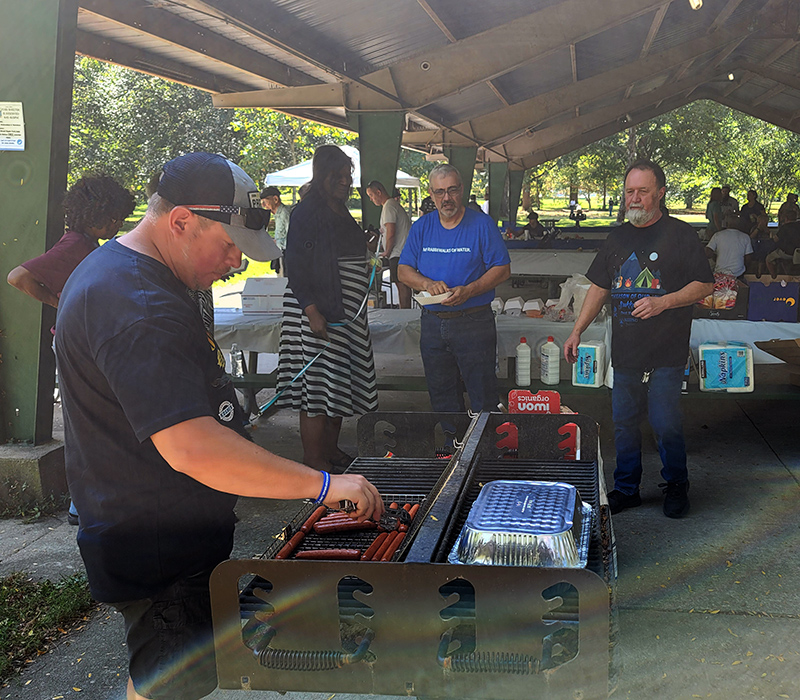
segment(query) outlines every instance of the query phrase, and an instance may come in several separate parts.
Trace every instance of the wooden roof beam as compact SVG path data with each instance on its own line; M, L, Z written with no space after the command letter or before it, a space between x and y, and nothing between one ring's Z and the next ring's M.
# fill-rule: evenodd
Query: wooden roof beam
M692 101L682 94L663 102L660 108L653 108L631 115L631 121L621 126L619 122L609 123L591 131L583 133L525 157L514 159L517 166L525 169L532 168L571 152L619 132L633 125L645 122L667 112L678 108Z
M786 90L787 88L785 85L779 84L766 91L756 99L751 101L751 105L754 107L768 100Z
M210 92L240 91L250 89L248 85L177 62L172 59L103 37L80 30L77 30L76 52L99 60L111 63Z
M156 37L166 42L220 62L277 84L286 86L315 84L319 82L306 74L285 65L272 58L213 32L208 31L173 13L158 8L141 0L127 0L123 3L116 0L81 0L81 9L144 35Z
M781 111L761 106L757 107L728 96L716 96L712 94L708 98L733 109L739 111L761 120L791 131L795 133L800 133L800 124L794 122L794 115Z
M443 21L426 0L417 0L417 2L429 16L446 37L450 43L454 43L457 41L455 37Z
M463 133L469 126L479 143L490 143L499 138L514 134L573 108L599 99L616 90L622 89L631 83L665 71L686 61L688 57L696 57L734 41L739 41L741 31L747 30L742 26L728 30L721 30L710 36L702 36L660 53L651 55L638 61L575 83L567 85L518 103L500 112L493 112L453 127Z
M604 0L602 13L586 12L585 0L563 0L563 1L507 23L449 45L437 48L362 77L365 82L381 86L396 84L400 100L412 109L417 109L472 86L497 77L573 43L654 11L664 4L663 0ZM515 46L514 52L498 49L503 46ZM423 62L430 67L426 70L420 69Z
M800 91L800 79L797 75L788 73L762 64L744 62L739 66L743 69L765 78L784 85L795 90Z
M612 122L623 128L620 124L621 115L633 114L644 109L657 109L660 104L669 99L714 78L716 71L709 70L700 75L685 79L679 82L666 85L633 98L599 109L575 119L540 130L535 131L532 135L523 135L505 144L505 152L511 157L520 157L532 152L549 148L556 144L574 137L584 132L592 131Z

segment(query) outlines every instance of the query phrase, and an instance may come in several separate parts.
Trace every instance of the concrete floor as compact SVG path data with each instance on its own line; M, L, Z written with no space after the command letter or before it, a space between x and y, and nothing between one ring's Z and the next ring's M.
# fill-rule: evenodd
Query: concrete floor
M692 509L687 519L670 521L661 512L659 461L652 438L645 439L644 505L614 517L619 566L620 654L623 668L614 698L800 698L800 485L800 442L797 438L798 405L789 401L771 402L703 396L685 401L685 424L690 464ZM124 699L125 657L120 617L104 607L28 666L19 678L0 691L0 699L82 698L86 700L120 700ZM82 567L65 514L33 525L0 520L0 574L19 569L54 578ZM296 510L297 504L242 499L237 509L239 517L234 557L251 557L261 553L272 536ZM284 411L259 424L254 431L256 442L286 457L301 457L296 415ZM603 389L594 397L564 399L572 408L595 418L600 423L607 482L611 483L613 457L610 403ZM381 411L430 410L426 394L391 392L381 394ZM419 358L377 357L378 370L388 374L421 373ZM329 700L333 694L254 692L246 697ZM341 445L347 452L356 452L355 418L344 421ZM212 700L239 700L244 691L215 691ZM342 700L363 697L335 694Z

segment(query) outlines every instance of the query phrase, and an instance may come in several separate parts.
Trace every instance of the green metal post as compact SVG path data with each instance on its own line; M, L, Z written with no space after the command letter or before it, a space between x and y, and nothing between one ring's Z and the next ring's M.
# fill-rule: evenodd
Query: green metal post
M77 20L77 0L27 0L20 2L5 0L2 4L4 30L0 50L0 93L2 101L22 103L25 125L25 151L0 151L0 242L2 249L0 262L0 442L27 442L39 445L52 437L54 369L51 329L55 318L53 310L29 298L4 282L9 271L52 246L62 236L64 223L60 202L65 190L68 158L69 132Z
M496 223L501 219L503 204L507 190L508 162L491 162L488 164L489 176L489 215Z
M462 177L463 185L463 200L465 204L469 201L474 174L475 164L477 153L477 144L476 146L464 147L445 146L443 152L449 163L458 169Z
M509 219L511 226L516 227L517 214L519 206L522 188L522 184L524 175L524 170L515 170L509 169L508 173L509 189L508 210L509 208Z
M383 184L390 196L395 185L405 120L405 112L361 112L348 114L350 124L358 130L361 167L361 185L360 190L362 205L362 223L364 227L371 224L377 228L380 221L381 209L372 204L367 196L366 189L369 182L376 180Z

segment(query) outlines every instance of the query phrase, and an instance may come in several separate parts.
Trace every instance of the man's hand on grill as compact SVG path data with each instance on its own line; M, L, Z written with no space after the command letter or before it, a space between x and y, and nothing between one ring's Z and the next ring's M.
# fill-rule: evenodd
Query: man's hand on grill
M338 509L340 501L349 500L355 505L354 513L359 521L370 519L379 521L384 509L384 505L379 492L373 485L362 476L357 474L343 474L339 475L331 475L331 481L328 493L324 503L331 508Z

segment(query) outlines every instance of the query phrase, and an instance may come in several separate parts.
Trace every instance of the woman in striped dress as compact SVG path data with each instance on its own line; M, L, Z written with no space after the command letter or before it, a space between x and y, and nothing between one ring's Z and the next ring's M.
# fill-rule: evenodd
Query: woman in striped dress
M306 465L326 471L337 471L347 467L352 459L338 447L338 440L343 417L377 410L376 376L365 308L358 314L368 290L368 261L365 235L346 207L352 184L352 162L337 146L322 146L314 154L311 188L291 214L285 256L288 281L281 331L277 391L286 390L277 401L277 406L300 411L300 429ZM321 351L320 357L290 386L291 380Z

